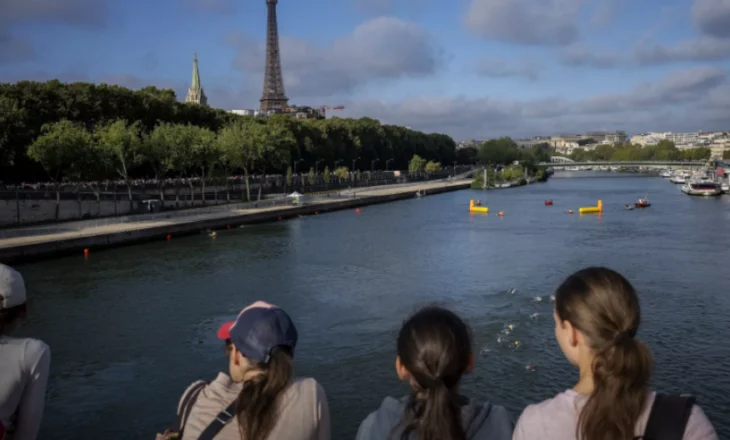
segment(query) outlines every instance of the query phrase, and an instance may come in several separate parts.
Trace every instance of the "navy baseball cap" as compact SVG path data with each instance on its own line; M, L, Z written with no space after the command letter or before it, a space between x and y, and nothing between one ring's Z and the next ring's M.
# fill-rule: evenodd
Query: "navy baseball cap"
M297 331L289 315L281 309L271 304L261 301L257 301L242 310L235 321L223 324L218 331L218 337L224 340L229 338L239 352L248 358L261 362L266 363L270 360L271 349L280 346L288 347L293 353L298 339Z

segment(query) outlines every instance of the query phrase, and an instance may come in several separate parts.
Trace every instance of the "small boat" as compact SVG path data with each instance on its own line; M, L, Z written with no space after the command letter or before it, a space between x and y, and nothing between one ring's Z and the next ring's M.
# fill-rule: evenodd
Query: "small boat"
M730 183L722 183L721 186L722 191L727 194L730 193Z
M553 201L551 200L547 200L544 202L545 206L551 206L553 205Z
M637 208L646 208L650 206L651 206L647 198L641 198L633 205Z
M674 175L668 180L672 183L677 184L682 184L686 183L686 179L684 175Z
M670 170L662 170L659 175L664 178L671 178L673 175L672 171Z
M681 187L681 191L688 195L701 196L714 196L721 195L723 191L721 186L718 182L708 181L692 180Z
M626 205L625 206L625 210L634 210L634 206L630 205L632 204L628 204Z

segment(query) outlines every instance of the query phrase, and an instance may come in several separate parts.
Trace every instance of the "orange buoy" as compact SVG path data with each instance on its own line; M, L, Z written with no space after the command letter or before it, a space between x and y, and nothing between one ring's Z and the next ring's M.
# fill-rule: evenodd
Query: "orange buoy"
M355 210L355 213L361 213L362 212L359 208Z
M87 247L83 252L84 256L88 256L89 254L89 250Z
M504 214L501 210L498 214L499 217L503 217L504 215Z
M167 241L170 241L172 237L170 236L172 235L167 235L166 237Z
M318 215L319 214L318 211L315 211L315 215Z
M569 214L573 214L575 212L573 210L569 210L568 212Z
M544 202L545 206L551 206L553 205L553 201L551 200L547 200Z
M232 227L229 225L227 225L227 229L230 229Z

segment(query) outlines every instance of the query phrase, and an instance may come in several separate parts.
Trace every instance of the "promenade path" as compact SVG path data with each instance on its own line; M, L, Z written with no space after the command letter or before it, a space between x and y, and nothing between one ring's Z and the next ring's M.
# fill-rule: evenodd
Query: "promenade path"
M35 245L74 241L101 236L136 235L141 231L150 230L155 232L167 229L178 232L186 225L200 229L209 223L220 227L221 222L229 220L233 223L244 223L247 219L270 220L280 216L285 217L301 214L304 207L308 213L318 210L341 209L373 203L392 201L383 197L402 195L405 198L414 196L418 190L425 194L465 188L470 183L470 179L460 179L390 185L342 191L320 196L304 196L305 206L293 205L291 199L274 199L253 203L246 203L152 214L146 214L117 218L101 219L42 225L0 231L0 258L13 254L12 250Z

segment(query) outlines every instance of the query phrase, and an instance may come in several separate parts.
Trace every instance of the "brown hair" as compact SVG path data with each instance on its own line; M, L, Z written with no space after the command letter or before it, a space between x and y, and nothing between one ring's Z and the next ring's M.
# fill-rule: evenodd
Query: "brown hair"
M270 359L268 363L258 363L255 367L260 373L253 378L244 382L243 388L236 401L236 413L242 435L245 440L263 440L267 439L277 422L279 398L287 387L293 373L292 358L291 350L286 347L275 347L270 354Z
M27 316L27 303L22 303L24 304L5 309L0 309L0 335L7 335L15 328L17 324Z
M394 430L402 427L401 440L409 439L413 432L421 440L467 440L461 418L461 409L457 389L461 378L469 366L471 355L471 335L468 327L454 312L435 306L430 306L420 310L406 321L401 328L397 341L397 350L402 366L411 374L413 389L404 412L403 420Z
M589 267L570 275L558 288L555 295L555 310L560 321L567 321L582 333L595 356L592 367L594 389L581 412L575 436L584 440L629 440L633 438L637 421L643 411L646 400L648 384L653 369L653 359L647 346L635 339L640 322L640 307L637 295L631 284L620 274L607 268Z

